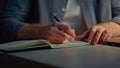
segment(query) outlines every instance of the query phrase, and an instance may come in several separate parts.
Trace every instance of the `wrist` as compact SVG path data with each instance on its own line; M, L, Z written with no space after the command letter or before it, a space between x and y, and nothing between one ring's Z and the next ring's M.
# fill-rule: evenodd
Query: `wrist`
M20 29L17 34L17 38L18 40L29 39L29 37L30 39L29 34L31 34L31 30L30 26L32 25L29 24L27 24L22 27Z

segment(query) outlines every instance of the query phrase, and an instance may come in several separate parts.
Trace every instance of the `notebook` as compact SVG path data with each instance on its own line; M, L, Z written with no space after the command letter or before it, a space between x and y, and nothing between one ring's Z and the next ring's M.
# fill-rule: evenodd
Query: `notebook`
M0 44L0 51L7 52L11 52L22 51L29 50L40 49L44 49L53 48L54 49L59 48L63 48L76 47L85 46L89 46L90 44L85 42L79 41L73 41L72 43L62 44L52 44L48 42L45 40L23 40L21 41L15 41L3 44Z

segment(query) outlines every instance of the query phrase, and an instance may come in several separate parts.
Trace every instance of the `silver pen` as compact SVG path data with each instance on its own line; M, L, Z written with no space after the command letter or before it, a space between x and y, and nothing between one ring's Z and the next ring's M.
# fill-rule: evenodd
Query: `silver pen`
M54 19L58 22L60 22L62 21L58 18L56 13L53 13L53 15Z

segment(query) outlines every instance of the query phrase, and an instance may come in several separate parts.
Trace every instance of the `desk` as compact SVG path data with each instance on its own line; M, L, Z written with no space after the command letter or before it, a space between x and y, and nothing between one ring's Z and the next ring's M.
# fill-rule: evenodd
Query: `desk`
M42 64L46 64L48 68L50 68L48 67L50 64L50 67L57 67L72 68L120 68L120 48L118 47L107 46L101 45L98 45L94 46L88 46L80 47L72 48L56 49L52 49L38 50L30 51L22 52L12 53L8 53L8 55L17 57L16 59L22 58L20 59L25 60L29 60L34 63L34 62L40 65L42 62ZM30 64L29 64L25 66L30 66ZM26 61L25 63L27 63Z

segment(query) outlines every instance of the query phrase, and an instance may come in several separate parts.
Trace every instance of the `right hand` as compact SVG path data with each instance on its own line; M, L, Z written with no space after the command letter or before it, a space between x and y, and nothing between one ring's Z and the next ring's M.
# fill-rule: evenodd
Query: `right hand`
M52 43L56 44L60 44L64 42L65 39L66 41L66 39L70 42L72 42L75 37L75 34L73 29L67 25L62 23L55 23L53 24L48 25L34 24L29 24L22 27L18 33L18 39L43 39L47 40Z
M94 44L94 45L100 43L98 44L103 44L110 40L112 38L116 37L120 37L120 25L114 22L108 21L110 22L102 22L98 24L93 26L87 31L81 35L77 36L76 35L76 40L78 40L85 41L89 43Z

